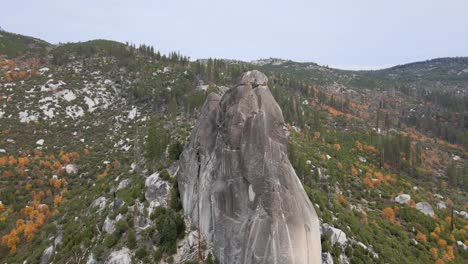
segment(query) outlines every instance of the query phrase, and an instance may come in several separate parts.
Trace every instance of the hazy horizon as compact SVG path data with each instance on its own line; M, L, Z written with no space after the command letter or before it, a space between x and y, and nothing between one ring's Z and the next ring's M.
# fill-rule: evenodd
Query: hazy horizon
M39 38L51 43L85 41L93 39L105 39L150 45L164 53L176 51L195 59L212 57L248 61L269 58L279 58L302 62L313 62L335 68L358 70L380 69L412 62L444 57L459 57L468 56L468 16L468 2L462 0L428 1L417 0L409 2L399 0L386 3L364 0L350 2L336 0L323 2L293 0L286 5L278 1L237 1L233 3L223 3L213 0L207 0L188 3L173 1L169 3L141 0L130 3L118 0L90 1L58 1L48 0L42 1L20 1L4 3L5 10L16 10L21 6L21 11L4 13L0 18L0 26L7 31Z

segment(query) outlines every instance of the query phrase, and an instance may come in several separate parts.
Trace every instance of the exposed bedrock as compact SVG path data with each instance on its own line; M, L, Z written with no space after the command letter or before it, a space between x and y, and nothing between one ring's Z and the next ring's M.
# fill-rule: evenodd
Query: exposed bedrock
M211 242L217 259L223 263L321 263L321 249L318 217L288 159L287 152L287 139L283 127L284 121L281 109L274 99L267 85L268 78L260 71L249 71L241 77L239 85L226 91L222 96L213 93L209 95L191 135L190 142L181 156L181 169L177 177L185 215L200 228L204 238Z

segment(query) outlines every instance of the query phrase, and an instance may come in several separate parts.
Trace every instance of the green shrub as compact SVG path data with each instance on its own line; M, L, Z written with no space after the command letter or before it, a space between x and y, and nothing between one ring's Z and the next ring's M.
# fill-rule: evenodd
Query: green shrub
M180 211L182 208L182 204L180 200L180 195L177 184L171 189L170 194L169 204L170 208L171 208L176 211Z
M127 244L130 249L134 249L136 248L136 244L137 244L135 232L131 229L128 231L127 238Z
M169 181L170 181L171 178L169 172L168 173L167 169L163 169L160 173L159 176L162 180Z
M172 160L178 160L182 152L184 147L183 144L178 141L172 143L169 148L169 159Z
M126 219L120 219L115 225L115 231L116 235L120 236L122 234L127 231L129 227L127 222Z
M118 240L117 236L116 236L112 234L106 234L105 239L104 237L103 245L107 247L108 248L110 248L115 245L118 241Z
M160 207L156 209L154 216L155 223L158 234L157 239L157 243L162 252L171 255L176 253L176 242L178 238L183 238L185 229L185 224L182 216L178 213L171 209L170 209Z
M141 247L137 249L135 253L135 256L139 259L143 259L147 257L147 250L145 248Z

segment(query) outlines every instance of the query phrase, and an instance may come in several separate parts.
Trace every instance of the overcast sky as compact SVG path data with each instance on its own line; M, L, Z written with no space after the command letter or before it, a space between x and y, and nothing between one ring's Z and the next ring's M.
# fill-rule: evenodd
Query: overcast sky
M382 68L393 65L439 57L458 56L468 56L468 0L289 0L285 1L269 0L194 0L190 1L174 0L55 0L16 0L3 2L0 17L0 26L8 31L37 37L53 43L89 40L99 38L150 44L162 52L178 51L193 58L213 57L246 60L274 57L303 61L310 61L339 68L354 69Z

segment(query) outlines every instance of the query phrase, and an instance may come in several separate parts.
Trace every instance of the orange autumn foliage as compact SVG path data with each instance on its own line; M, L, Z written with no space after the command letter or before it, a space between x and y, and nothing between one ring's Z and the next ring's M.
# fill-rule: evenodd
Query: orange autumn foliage
M335 143L333 146L334 150L339 151L341 148L340 144Z
M395 176L391 174L387 175L385 177L385 182L388 184L394 185L396 182Z
M3 172L2 175L4 177L8 177L12 176L12 175L11 171L7 170Z
M11 253L15 253L16 251L17 245L20 241L20 238L18 237L18 233L16 230L12 230L11 232L7 234L2 237L2 244L8 247Z
M354 176L358 176L358 171L353 165L351 168L351 174Z
M433 248L430 249L430 255L435 259L439 258L438 257L438 249L433 247Z
M66 164L70 163L70 159L67 154L62 154L60 157L60 159L62 163Z
M59 188L60 188L67 184L67 181L66 180L62 178L63 179L57 179L53 178L49 180L50 185L51 185L58 189Z
M337 166L339 170L343 170L343 166L341 162L337 162Z
M382 212L382 217L388 220L393 223L395 220L395 213L393 209L388 207L389 208L385 208Z
M54 201L54 206L55 208L59 206L65 202L65 200L62 196L58 195L55 195L54 199L53 203Z
M355 144L357 148L361 151L363 150L363 145L358 141L356 141Z
M370 177L365 177L363 181L363 182L368 188L372 188L374 185L374 183Z
M437 243L441 248L445 248L447 245L447 244L446 240L442 239L439 239Z
M28 165L30 161L29 161L28 157L20 157L19 156L18 161L19 166L23 166L23 167Z
M314 135L313 139L316 140L320 138L320 132L316 131L315 133L314 131Z
M374 154L378 154L380 153L378 149L371 145L366 145L362 148L368 152L370 152Z
M340 111L339 111L332 107L324 104L322 104L322 107L329 112L332 116L337 117L335 116L343 115L344 113Z
M0 156L0 167L2 167L6 165L8 161L8 158L6 156L2 156L1 158Z
M347 201L345 197L341 194L339 194L336 199L337 201L338 202L342 204L348 203L347 202Z
M427 240L427 236L421 232L419 231L418 231L416 236L416 240L417 240L421 242L426 242Z
M17 161L15 157L11 155L10 155L8 159L8 164L12 166L16 165L17 163Z
M447 246L446 253L445 251L444 258L449 261L456 259L455 258L453 246Z
M110 170L110 166L111 165L107 164L105 169L103 173L99 174L97 178L98 180L105 179L103 178L107 177L108 173Z

